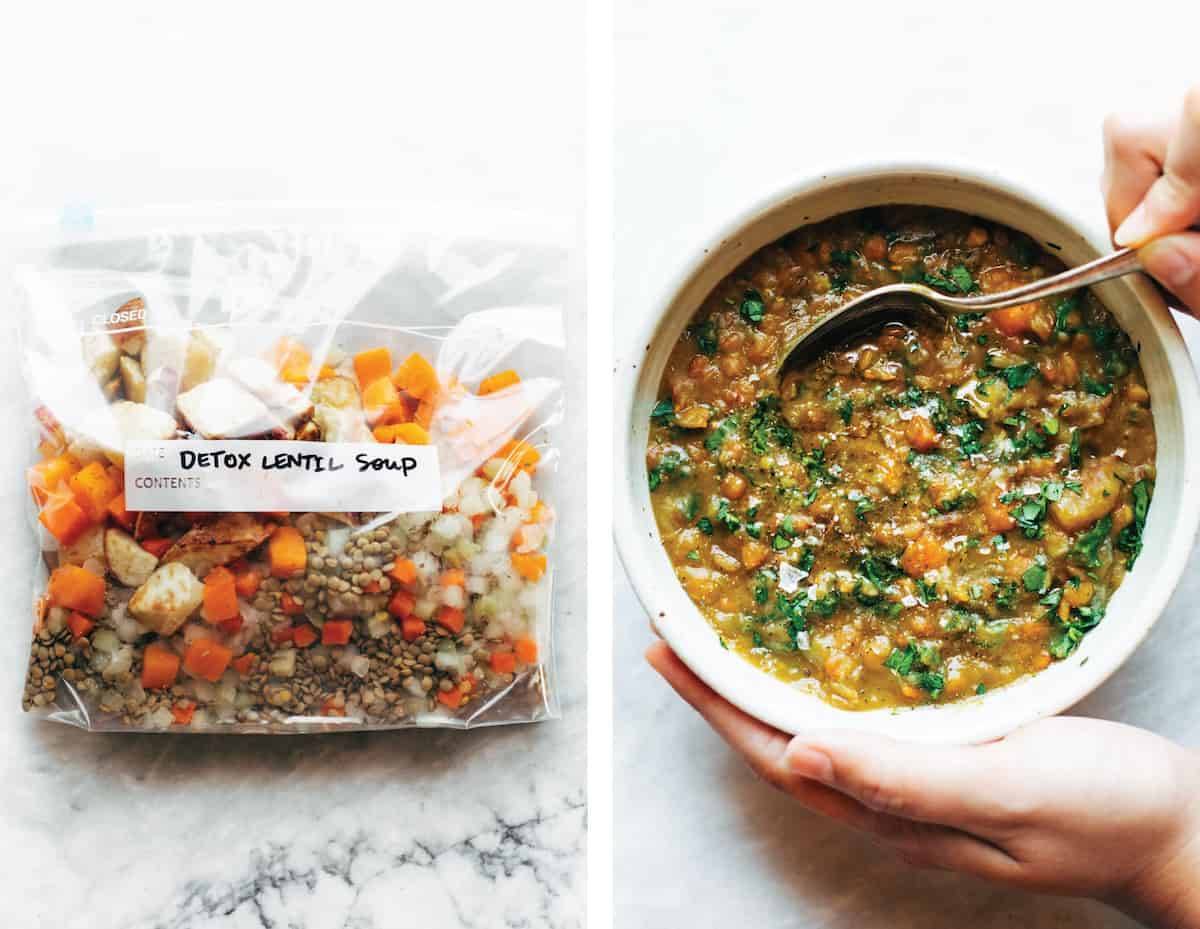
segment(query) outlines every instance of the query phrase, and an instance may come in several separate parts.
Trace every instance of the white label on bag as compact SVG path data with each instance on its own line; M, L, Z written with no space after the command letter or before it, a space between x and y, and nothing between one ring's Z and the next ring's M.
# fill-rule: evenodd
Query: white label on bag
M437 450L434 446L259 440L200 440L140 441L127 442L125 453L125 479L126 507L132 511L269 512L428 512L441 510L442 496Z

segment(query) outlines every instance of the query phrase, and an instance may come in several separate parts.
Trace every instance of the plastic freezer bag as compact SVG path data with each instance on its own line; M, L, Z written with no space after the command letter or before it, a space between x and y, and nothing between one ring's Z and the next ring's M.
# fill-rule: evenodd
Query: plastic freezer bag
M377 222L357 226L311 219L296 225L157 230L105 237L104 229L30 254L18 269L20 350L30 391L30 513L42 554L34 582L33 642L23 701L24 709L88 729L259 732L497 724L555 716L552 651L555 426L561 420L563 330L559 300L565 253L554 243L483 234L450 236Z

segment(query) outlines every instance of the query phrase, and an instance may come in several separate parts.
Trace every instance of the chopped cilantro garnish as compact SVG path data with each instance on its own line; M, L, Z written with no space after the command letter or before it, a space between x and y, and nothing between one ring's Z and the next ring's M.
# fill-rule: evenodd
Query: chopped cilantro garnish
M739 518L729 510L730 503L727 499L721 498L718 504L718 510L716 516L717 522L725 529L730 532L737 532L741 527L741 522Z
M648 472L648 484L651 491L656 490L664 481L672 478L679 474L686 474L689 469L685 465L685 460L682 454L674 449L667 452L659 459L659 463Z
M711 520L706 516L700 518L697 522L697 528L703 533L707 535L712 535L714 530Z
M1101 564L1099 552L1102 545L1108 538L1112 524L1111 516L1105 516L1094 524L1088 531L1077 538L1070 552L1070 559L1079 565L1090 568L1097 567Z
M659 425L670 425L674 420L674 402L670 399L664 399L657 402L651 412L650 417L653 422Z
M838 411L843 424L849 425L851 421L854 409L854 404L852 400L847 398L838 406Z
M1108 396L1114 387L1110 384L1098 381L1090 377L1086 372L1081 375L1081 382L1083 387L1086 392L1095 396L1102 397Z
M715 321L710 318L695 328L694 334L698 349L703 354L710 357L717 353L718 345Z
M726 439L738 428L738 419L736 415L732 415L725 418L712 429L704 441L705 448L709 451L718 451Z
M1133 485L1131 492L1133 500L1133 521L1123 528L1117 538L1116 547L1127 555L1126 568L1132 568L1142 549L1142 537L1152 491L1152 483L1143 478Z
M740 305L740 315L748 324L756 325L762 321L765 311L765 305L762 297L756 290L747 290Z

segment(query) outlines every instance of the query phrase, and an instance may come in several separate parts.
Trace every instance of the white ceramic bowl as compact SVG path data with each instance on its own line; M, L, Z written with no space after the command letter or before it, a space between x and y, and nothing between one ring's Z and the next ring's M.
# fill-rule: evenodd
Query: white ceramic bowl
M822 176L788 188L747 210L692 255L657 303L648 309L645 324L620 358L617 373L617 474L621 475L615 512L616 536L623 563L655 628L689 667L719 693L750 714L788 732L834 727L866 730L923 742L975 742L998 738L1035 719L1064 711L1098 686L1136 649L1164 608L1184 568L1200 522L1200 500L1196 471L1200 464L1200 390L1181 335L1156 289L1145 278L1129 277L1101 285L1095 291L1140 349L1157 435L1157 483L1145 530L1143 553L1110 602L1106 617L1069 658L1009 686L958 702L893 710L845 711L770 676L719 645L717 635L684 592L663 549L651 509L645 465L649 415L670 350L711 289L752 253L798 227L845 212L888 203L918 204L960 210L1024 231L1059 255L1070 267L1096 257L1109 248L1035 195L991 176L935 165L884 165Z

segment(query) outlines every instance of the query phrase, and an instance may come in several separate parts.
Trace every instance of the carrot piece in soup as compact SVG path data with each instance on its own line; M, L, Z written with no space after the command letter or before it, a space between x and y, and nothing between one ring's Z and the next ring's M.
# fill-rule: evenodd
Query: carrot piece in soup
M393 375L394 382L397 387L419 400L430 400L436 393L439 385L435 369L420 353L413 353L406 358Z
M173 685L176 681L181 662L180 657L167 646L159 642L153 642L143 650L141 684L144 689L164 689Z
M520 376L512 369L496 373L480 382L478 393L481 397L520 383Z
M538 649L537 642L532 638L524 637L517 639L514 643L514 653L518 661L524 664L532 664L537 662L538 658Z
M307 552L304 540L299 531L291 526L281 526L271 535L268 545L268 557L271 568L271 573L273 577L289 578L304 573L307 563Z
M344 645L349 643L353 628L353 622L349 619L327 620L322 630L321 640L323 645Z
M218 566L211 569L204 579L203 606L203 616L206 621L212 624L222 623L240 615L235 578L232 572L226 567Z
M71 610L76 610L90 617L96 617L103 611L106 584L103 578L81 567L73 565L62 565L54 570L50 576L47 593L51 604Z
M211 682L218 681L232 660L232 650L212 640L206 639L197 639L188 646L183 659L183 667L189 674Z
M360 352L354 356L353 365L360 388L364 390L371 384L380 378L390 376L392 366L390 349L384 347L378 347Z

